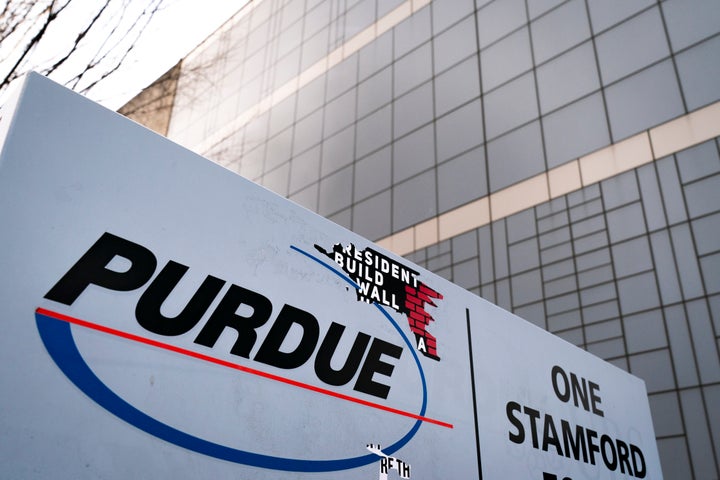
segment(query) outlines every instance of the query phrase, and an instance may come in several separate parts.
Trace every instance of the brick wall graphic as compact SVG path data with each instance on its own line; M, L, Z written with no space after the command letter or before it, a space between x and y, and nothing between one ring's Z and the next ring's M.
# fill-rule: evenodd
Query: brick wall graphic
M409 327L416 337L416 343L419 350L429 357L439 360L437 353L437 342L435 337L425 329L434 319L425 309L426 305L436 306L432 299L442 300L443 296L439 293L420 282L417 288L407 285L405 287L406 296L405 305L407 311Z
M443 295L418 280L418 272L370 248L359 250L352 243L344 247L340 244L335 244L332 251L328 252L322 246L314 245L317 250L331 259L359 286L356 292L357 300L369 303L376 303L389 307L402 314L406 315L410 329L414 335L417 350L427 357L439 361L437 339L426 329L435 319L427 310L428 306L437 307L435 301L442 300Z

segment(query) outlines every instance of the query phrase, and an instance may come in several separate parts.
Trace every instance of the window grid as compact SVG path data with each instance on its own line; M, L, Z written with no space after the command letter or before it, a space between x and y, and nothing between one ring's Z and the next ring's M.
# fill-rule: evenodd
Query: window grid
M213 45L205 46L184 63L170 130L170 136L192 147L222 128L230 117L247 115L247 121L203 154L348 227L380 239L405 228L410 214L413 225L509 186L536 173L523 162L520 174L490 182L494 175L508 166L498 142L518 143L526 131L539 132L538 158L545 171L575 160L550 151L551 120L569 108L596 102L599 122L606 124L605 146L669 120L663 112L642 115L633 126L620 126L617 110L621 90L653 72L668 71L665 81L681 105L671 118L688 112L688 94L677 57L697 51L720 37L720 28L689 36L680 44L671 1L645 4L597 28L593 0L568 0L537 13L529 0L493 0L448 18L439 3L433 1L280 102L269 107L272 95L285 85L390 10L378 0L343 2L295 0L288 21L284 16L291 3L266 1L258 3ZM647 378L652 404L671 406L670 420L660 419L659 445L666 473L688 472L693 478L717 477L719 425L713 422L708 406L720 397L717 375L720 304L716 268L720 245L706 242L699 232L712 226L719 207L706 198L720 179L719 166L685 179L679 153L409 254L408 258L623 368ZM641 63L631 62L607 83L598 43L649 17L660 19L663 53ZM581 49L597 70L598 82L556 103L548 103L541 76ZM573 8L586 24L590 35L580 34L566 45L540 53L536 28ZM527 32L530 61L496 82L483 81L489 53L501 50ZM527 77L535 111L516 118L507 117L502 129L487 128L504 112L490 112L493 98ZM440 196L440 167L446 186L464 173L449 166L469 154L485 176L476 180L483 185L448 204ZM432 160L394 182L401 170L396 145L426 132L433 137ZM446 62L437 48L469 25L474 29L473 45ZM391 180L370 191L359 188L358 179L372 177L373 159L387 151ZM445 103L447 84L459 84L460 78L452 76L475 60L477 73L472 86ZM631 249L634 241L647 244L648 262L629 267L618 264L622 249ZM402 100L412 106L416 98L427 98L427 118L409 113L410 124L400 118ZM327 148L343 132L348 132L349 161L340 163ZM506 28L487 36L481 27L487 16L508 13ZM422 76L403 77L402 66L429 55L429 70ZM381 200L388 213L379 226L361 205ZM710 434L711 454L700 458L695 448L702 435L697 425L703 423ZM462 143L447 153L447 132L469 124ZM374 88L385 94L361 112L361 92ZM635 183L636 197L619 199L617 183L629 179ZM720 99L720 86L691 101L706 105ZM638 342L638 325L654 329L654 341ZM523 265L511 260L510 249L530 255ZM389 85L369 86L384 70L390 78ZM193 68L211 64L204 78L193 77ZM643 287L651 294L637 302L631 293ZM684 453L677 462L667 460L679 447ZM699 306L705 309L707 318L690 314ZM421 199L427 204L424 211L410 208ZM344 190L332 182L342 177L349 186ZM409 78L408 87L398 90L401 79ZM414 193L412 186L422 184L428 188ZM338 103L344 97L355 112ZM417 27L416 38L403 36ZM344 118L343 125L335 125L333 118ZM712 332L711 342L699 332ZM708 143L718 155L718 143Z

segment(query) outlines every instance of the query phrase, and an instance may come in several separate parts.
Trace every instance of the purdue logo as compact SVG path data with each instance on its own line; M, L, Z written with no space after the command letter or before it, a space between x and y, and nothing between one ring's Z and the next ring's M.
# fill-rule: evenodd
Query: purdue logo
M109 297L99 292L132 292L135 311L110 311L108 316L121 325L126 321L135 323L133 329L149 333L142 335L39 307L35 314L38 331L47 351L63 373L90 398L114 415L148 433L187 449L228 461L274 470L316 472L344 470L374 463L377 457L371 454L337 459L298 459L241 450L195 436L178 427L166 424L139 409L110 388L98 377L76 345L71 325L77 325L110 335L237 370L312 392L359 404L387 414L404 416L416 420L406 431L406 421L398 440L385 450L392 453L407 444L425 421L451 429L451 424L426 417L427 391L422 367L409 341L380 305L377 309L399 334L401 342L392 342L352 328L339 321L343 316L322 322L313 313L253 289L207 274L176 315L168 316L162 308L191 267L170 259L159 269L157 256L149 248L110 233L104 233L60 278L45 296L46 300L73 307L80 298L102 301L104 310ZM384 403L391 392L393 373L407 349L420 377L421 408L418 414L398 409ZM308 383L292 378L293 371L300 368L313 374L317 382ZM231 345L217 341L225 330L235 334ZM311 258L337 274L335 270L311 255L292 246L287 252L294 250ZM265 365L288 373L288 377L264 371ZM358 396L338 392L338 387L352 389ZM273 417L272 405L268 405L268 419ZM238 358L238 363L226 360L227 356ZM174 392L172 402L183 393ZM220 345L229 351L219 352Z

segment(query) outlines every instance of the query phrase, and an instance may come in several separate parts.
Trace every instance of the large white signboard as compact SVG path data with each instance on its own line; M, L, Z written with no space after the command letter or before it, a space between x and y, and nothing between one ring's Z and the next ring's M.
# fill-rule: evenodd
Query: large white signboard
M559 479L662 478L643 382L348 231L43 78L31 74L15 102L3 107L0 122L0 273L0 446L0 478L384 479Z

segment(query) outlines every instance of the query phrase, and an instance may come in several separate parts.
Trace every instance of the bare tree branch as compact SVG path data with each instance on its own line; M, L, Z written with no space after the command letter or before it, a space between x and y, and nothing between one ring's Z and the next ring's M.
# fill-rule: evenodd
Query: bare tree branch
M52 21L56 18L56 14L53 14L52 9L54 1L43 11L43 15L47 15L40 29L30 40L25 46L20 56L13 66L7 74L0 85L4 85L8 84L18 76L18 69L28 54L32 51L43 36Z
M78 34L69 51L67 52L52 65L46 69L42 72L47 75L53 72L68 60L77 50L80 44L80 43L90 30L94 26L108 6L111 0L106 0L105 2L95 16L90 20L85 28L80 32Z
M95 80L91 82L80 90L81 93L86 93L102 81L118 70L133 50L137 42L148 26L151 19L159 10L163 4L163 0L154 0L149 7L145 8L140 16L143 22L139 23L139 27L135 28L135 32L134 37L121 56L115 60L113 65L105 67L103 73ZM119 42L112 48L106 50L104 54L100 54L101 50L98 51L93 59L87 64L85 69L77 76L75 81L71 81L74 89L88 72L98 68L101 64L107 60L111 51L115 51L119 46Z
M152 18L168 0L150 0L146 2L129 0L97 0L97 7L83 22L83 14L87 15L86 3L81 3L77 0L0 0L0 95L4 92L12 81L31 70L35 70L62 82L71 88L86 93L116 72L126 62L136 43L145 32ZM69 26L76 25L73 31L68 34L63 31ZM65 36L58 40L59 31ZM39 59L42 54L50 58Z

